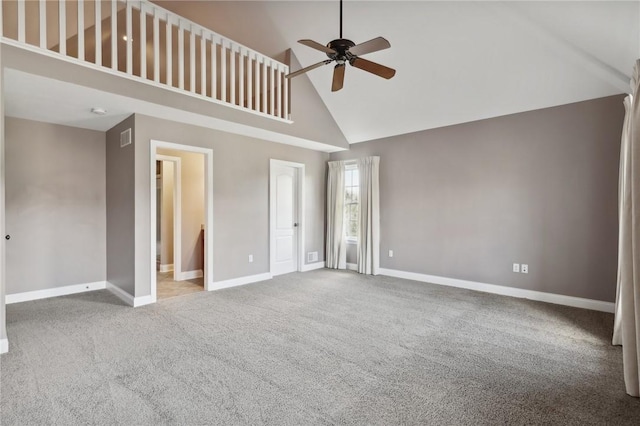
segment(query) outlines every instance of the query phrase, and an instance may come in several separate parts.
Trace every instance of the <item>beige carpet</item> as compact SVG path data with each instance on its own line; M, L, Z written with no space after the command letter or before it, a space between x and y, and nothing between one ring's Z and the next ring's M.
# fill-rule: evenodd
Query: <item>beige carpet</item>
M2 425L58 424L193 425L273 424L277 425L412 424L447 425L542 424L561 425L640 424L640 400L626 396L623 388L621 349L610 345L612 315L384 277L361 276L354 273L323 270L292 274L261 283L214 292L198 292L136 309L125 307L107 290L6 306L11 352L0 357L0 402Z

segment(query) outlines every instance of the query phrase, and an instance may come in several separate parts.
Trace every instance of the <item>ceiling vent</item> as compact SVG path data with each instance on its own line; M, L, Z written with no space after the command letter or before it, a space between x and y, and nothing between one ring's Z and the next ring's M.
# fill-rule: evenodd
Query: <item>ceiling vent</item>
M123 147L131 144L131 128L130 128L126 130L120 133L120 145L121 149Z

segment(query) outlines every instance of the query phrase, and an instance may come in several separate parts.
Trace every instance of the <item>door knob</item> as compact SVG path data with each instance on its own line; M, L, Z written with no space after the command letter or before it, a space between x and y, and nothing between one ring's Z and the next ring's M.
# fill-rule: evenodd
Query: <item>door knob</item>
M294 227L298 227L298 223L294 223L293 225Z
M11 236L10 235L6 235L5 238L6 240L10 240Z

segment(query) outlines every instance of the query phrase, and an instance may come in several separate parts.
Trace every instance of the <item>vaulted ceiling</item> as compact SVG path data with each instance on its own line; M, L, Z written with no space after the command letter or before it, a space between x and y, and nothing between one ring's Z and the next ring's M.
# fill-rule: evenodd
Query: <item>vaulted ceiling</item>
M348 1L344 2L344 37L359 43L381 35L392 44L391 49L371 54L366 58L398 69L392 80L385 80L354 68L347 69L344 90L334 93L330 91L332 70L330 66L317 69L296 79L309 79L348 141L352 143L580 101L626 92L634 62L640 55L640 4L635 1L472 2L388 1ZM289 47L303 67L324 59L323 54L298 44L297 39L309 38L324 44L338 37L338 0L333 1L154 1L162 6L268 55L278 57ZM299 84L294 78L292 91Z

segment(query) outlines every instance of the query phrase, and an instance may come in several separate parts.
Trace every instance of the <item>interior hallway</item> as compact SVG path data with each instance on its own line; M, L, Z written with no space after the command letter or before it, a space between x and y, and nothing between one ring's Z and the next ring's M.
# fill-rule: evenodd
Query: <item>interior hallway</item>
M204 290L204 278L197 278L189 280L179 281L173 280L173 272L157 272L157 299L161 300L192 293L198 292Z

